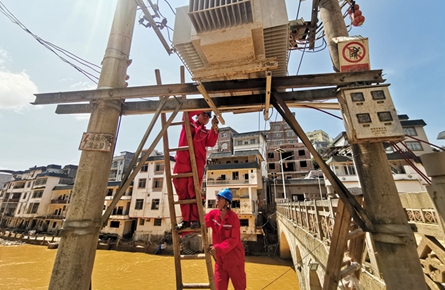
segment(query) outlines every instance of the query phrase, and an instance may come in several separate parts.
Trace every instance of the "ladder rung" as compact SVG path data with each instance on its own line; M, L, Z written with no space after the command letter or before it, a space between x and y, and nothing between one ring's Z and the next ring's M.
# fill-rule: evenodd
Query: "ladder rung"
M208 283L186 283L188 284L183 284L182 287L184 289L210 289L210 284Z
M171 126L182 125L185 123L182 121L178 122L173 122L169 125Z
M192 177L193 175L193 173L191 172L186 172L188 173L183 173L173 174L172 173L171 178L177 178Z
M356 262L351 262L351 265L350 265L339 273L340 280L341 279L342 279L354 272L360 269L362 265Z
M186 199L182 200L179 200L174 202L174 204L193 204L197 203L197 200L195 199Z
M201 259L205 259L206 257L207 256L203 253L198 253L200 254L188 255L180 255L180 259L183 260L188 260Z
M201 232L201 228L193 228L193 229L189 227L184 229L178 230L176 230L177 233L188 232Z
M179 147L169 148L169 150L168 148L169 152L184 151L189 150L189 147L187 146L181 146Z

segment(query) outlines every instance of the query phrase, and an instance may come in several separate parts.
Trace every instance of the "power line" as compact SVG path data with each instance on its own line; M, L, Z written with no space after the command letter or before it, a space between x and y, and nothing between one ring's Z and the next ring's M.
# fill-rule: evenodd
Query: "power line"
M90 62L54 44L41 38L33 33L11 12L7 8L0 0L0 12L6 16L10 21L16 24L26 32L31 35L35 40L41 44L50 51L57 55L62 61L70 65L85 76L92 81L97 84L99 77L95 74L100 74L100 69L101 67ZM83 66L89 69L91 72L87 71L79 66ZM70 59L78 63L79 65L73 63L68 59Z

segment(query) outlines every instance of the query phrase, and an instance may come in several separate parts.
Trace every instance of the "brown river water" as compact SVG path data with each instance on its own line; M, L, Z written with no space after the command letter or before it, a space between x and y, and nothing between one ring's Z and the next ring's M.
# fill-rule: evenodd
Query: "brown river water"
M175 276L173 256L167 256L139 253L98 250L96 256L92 279L92 289L100 290L105 289L142 289L146 290L175 289ZM0 246L0 290L47 289L50 279L53 264L57 250L50 250L44 246L21 245L17 246ZM270 257L259 257L247 256L246 261L247 289L256 290L260 289L299 290L296 272L291 267L293 262ZM184 283L205 283L207 277L204 262L190 260L183 264L183 276ZM231 283L228 289L233 289Z

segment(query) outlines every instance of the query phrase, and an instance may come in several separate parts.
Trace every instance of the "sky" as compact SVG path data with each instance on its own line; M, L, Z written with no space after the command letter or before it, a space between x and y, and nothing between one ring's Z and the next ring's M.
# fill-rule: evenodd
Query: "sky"
M55 113L56 105L32 105L36 93L62 92L97 88L96 84L79 72L41 44L30 34L0 13L0 169L23 170L36 166L78 164L81 153L78 149L82 133L86 131L89 115L59 115ZM428 125L424 127L431 144L445 146L444 140L437 140L438 134L445 129L444 115L445 93L443 87L445 72L445 44L442 30L445 25L445 19L441 14L445 9L445 1L433 1L426 5L422 2L397 0L356 0L366 19L364 25L349 30L349 36L360 35L369 39L371 69L382 69L398 114L406 114L412 119L423 119ZM71 1L49 0L0 0L0 7L6 8L33 34L95 65L100 65L105 51L117 0L81 0ZM129 86L155 85L155 69L160 69L163 83L178 83L181 63L177 55L168 55L152 29L139 25L137 21L143 13L138 10L130 56L133 61L128 70ZM289 75L321 74L333 72L328 49L322 49L322 41L317 41L318 51L292 51L289 63ZM115 152L117 156L123 151L135 152L153 115L140 115L122 117ZM305 132L321 129L334 138L345 129L342 121L322 112L308 109L291 109ZM262 113L236 114L226 113L224 117L226 124L240 133L268 129L269 125L263 118ZM286 0L289 21L297 18L310 19L311 1L303 1L298 9L299 0ZM153 1L158 3L161 14L168 20L167 25L174 28L174 15L166 0ZM169 0L173 8L188 5L188 0ZM177 143L177 132L170 131L170 142ZM282 118L273 113L270 121L278 121ZM340 117L339 111L328 111ZM145 147L149 148L153 133ZM163 32L168 42L168 36L164 28ZM163 151L160 143L156 149ZM192 81L188 74L186 82Z

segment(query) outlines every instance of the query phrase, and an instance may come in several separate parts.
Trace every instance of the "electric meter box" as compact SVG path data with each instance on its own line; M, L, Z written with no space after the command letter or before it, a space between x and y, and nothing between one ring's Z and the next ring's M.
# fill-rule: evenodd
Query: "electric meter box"
M375 85L371 86L367 86L340 88L337 94L338 99L340 104L347 135L349 143L353 144L356 143L375 142L390 141L398 141L403 140L405 136L404 131L399 120L391 97L389 92L388 85Z

